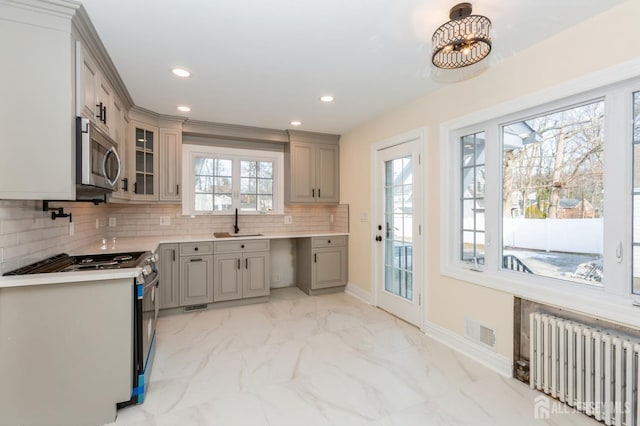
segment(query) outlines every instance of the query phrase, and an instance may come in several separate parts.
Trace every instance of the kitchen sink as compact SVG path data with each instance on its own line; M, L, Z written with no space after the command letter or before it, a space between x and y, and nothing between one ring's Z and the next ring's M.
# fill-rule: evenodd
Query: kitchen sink
M262 236L264 235L260 233L246 234L247 233L239 234L231 234L227 232L214 232L214 237L219 238L234 238L253 237Z

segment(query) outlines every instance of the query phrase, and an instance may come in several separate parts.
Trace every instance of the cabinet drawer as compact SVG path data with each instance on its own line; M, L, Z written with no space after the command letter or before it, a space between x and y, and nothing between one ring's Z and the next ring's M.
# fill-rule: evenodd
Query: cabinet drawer
M346 245L347 237L348 236L343 235L339 236L312 237L312 247L316 248L317 247L323 247L342 246Z
M213 242L200 242L196 243L180 243L180 256L199 255L204 255L213 254Z
M268 251L270 246L268 238L263 240L244 240L234 241L214 242L214 248L215 254L224 253L238 252L257 251Z

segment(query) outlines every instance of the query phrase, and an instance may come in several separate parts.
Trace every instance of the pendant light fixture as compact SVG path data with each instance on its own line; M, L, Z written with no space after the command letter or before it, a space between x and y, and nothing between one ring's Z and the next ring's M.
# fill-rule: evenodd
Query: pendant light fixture
M465 67L476 63L482 60L490 53L492 45L490 36L491 22L487 17L479 15L472 15L472 8L470 3L459 3L451 9L449 16L451 20L440 26L434 33L432 39L432 62L436 67L446 69L453 69Z

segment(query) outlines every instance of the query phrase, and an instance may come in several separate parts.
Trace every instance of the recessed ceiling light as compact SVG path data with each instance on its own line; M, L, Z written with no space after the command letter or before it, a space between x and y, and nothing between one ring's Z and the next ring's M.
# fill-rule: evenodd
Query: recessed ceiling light
M300 121L294 121L296 120L292 121L289 123L293 126L299 126L303 123Z
M191 73L188 70L181 68L176 67L171 69L171 72L176 76L184 78L190 77Z
M183 105L179 105L178 107L177 105L177 109L182 112L190 112L191 110L192 109L188 106Z
M325 96L321 96L320 99L323 102L332 102L334 99L334 97L330 95L323 95Z

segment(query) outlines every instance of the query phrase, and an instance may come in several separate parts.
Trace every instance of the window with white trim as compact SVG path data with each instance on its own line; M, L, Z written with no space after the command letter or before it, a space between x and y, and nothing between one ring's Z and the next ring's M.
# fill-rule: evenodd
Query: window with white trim
M283 154L278 152L212 147L196 145L183 145L183 177L185 190L183 194L183 213L191 215L212 214L229 214L237 208L240 212L260 214L279 213L283 212Z
M633 151L633 170L632 185L633 211L632 215L633 219L632 237L633 253L633 294L640 294L640 92L633 93L633 135L632 139Z
M461 155L461 174L460 178L461 186L461 227L460 260L471 263L476 267L484 263L484 248L485 244L484 231L484 213L485 203L484 199L485 183L485 132L479 132L460 137Z
M529 293L536 286L545 291L560 289L597 295L603 292L617 297L640 294L640 106L640 80L615 84L505 115L505 106L496 107L503 114L474 123L467 117L443 125L442 147L445 164L442 177L444 187L449 188L443 195L442 274L510 291L519 294L518 287ZM491 112L484 111L476 116L489 117ZM458 170L457 174L447 174L445 170Z

